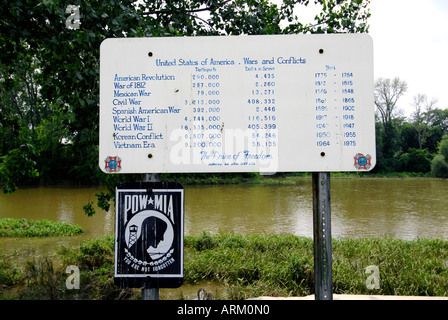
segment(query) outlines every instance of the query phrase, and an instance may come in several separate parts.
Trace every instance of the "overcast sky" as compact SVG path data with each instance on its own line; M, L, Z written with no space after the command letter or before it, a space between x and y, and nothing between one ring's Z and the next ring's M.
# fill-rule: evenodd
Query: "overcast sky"
M448 0L371 0L370 8L371 13L369 34L372 36L374 45L374 62L375 78L391 78L398 77L408 83L408 91L398 103L399 107L405 110L405 114L409 115L414 109L411 105L416 94L426 94L430 101L433 97L438 99L437 108L448 110Z
M369 33L373 39L374 49L374 79L398 77L408 83L408 91L398 102L398 108L403 109L404 115L408 116L415 110L412 105L414 96L418 94L426 94L429 100L436 98L438 102L435 107L448 110L448 0L371 0L370 6L371 16L368 21L370 26ZM301 21L312 22L315 16L319 11L319 7L313 5L313 0L305 10L296 10L296 14L300 17Z

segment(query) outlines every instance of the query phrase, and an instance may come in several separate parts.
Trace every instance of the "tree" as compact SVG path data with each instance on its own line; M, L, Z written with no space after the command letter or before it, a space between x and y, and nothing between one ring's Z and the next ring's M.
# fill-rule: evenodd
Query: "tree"
M443 156L446 159L444 160L448 160L448 135L444 135L444 136L441 141L439 145L439 154Z
M417 132L412 124L408 122L406 122L401 125L399 129L399 133L401 140L401 149L403 152L407 152L411 148L415 148L420 149L419 145L419 141Z
M431 171L434 176L442 178L448 178L448 134L446 134L440 142L439 147L439 152L434 158L432 161L431 166Z
M431 166L431 172L435 177L444 178L448 178L448 165L445 159L442 155L438 154L439 155L436 155L432 161Z
M429 127L429 119L434 106L437 102L437 100L433 98L430 102L425 94L419 94L414 96L414 100L413 105L415 110L411 117L413 126L417 132L418 136L419 148L422 149L424 144L426 143L428 127Z
M374 91L374 100L378 116L382 124L383 143L382 146L383 154L385 158L392 158L399 148L399 137L398 132L394 124L394 120L396 119L397 111L397 104L398 100L407 90L407 83L397 77L392 80L380 78L376 80Z
M81 181L95 176L96 148L98 137L98 50L100 42L107 36L119 36L122 29L115 27L114 20L116 16L124 13L126 23L136 25L137 21L132 19L135 8L130 1L116 1L109 6L104 2L82 2L82 6L85 10L82 16L85 30L71 30L66 28L66 9L68 5L67 1L12 1L2 5L3 10L0 28L0 63L2 91L6 92L0 104L2 115L0 126L17 139L11 143L2 139L3 146L0 161L1 168L0 179L6 192L14 190L17 183L28 182L39 176L42 181L74 176ZM10 121L15 121L16 125L5 127L4 113ZM25 163L29 169L14 169L21 163Z
M374 91L375 105L379 114L382 123L384 127L390 126L395 115L397 111L397 104L398 100L407 90L407 83L403 81L397 77L392 80L380 78L376 80L375 85Z
M407 152L402 154L400 157L401 166L402 166L401 170L405 172L409 172L426 173L431 170L431 156L427 149L420 149L410 148Z
M437 109L432 109L427 113L429 113L428 118L428 122L431 127L435 127L439 128L441 132L448 134L448 109L443 110L436 108Z

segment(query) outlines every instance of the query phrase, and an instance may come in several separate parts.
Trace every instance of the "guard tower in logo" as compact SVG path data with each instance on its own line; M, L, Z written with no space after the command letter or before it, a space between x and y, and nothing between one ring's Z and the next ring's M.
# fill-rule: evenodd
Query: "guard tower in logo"
M133 245L137 240L137 233L138 227L135 225L133 225L129 227L130 232L129 233L129 247Z

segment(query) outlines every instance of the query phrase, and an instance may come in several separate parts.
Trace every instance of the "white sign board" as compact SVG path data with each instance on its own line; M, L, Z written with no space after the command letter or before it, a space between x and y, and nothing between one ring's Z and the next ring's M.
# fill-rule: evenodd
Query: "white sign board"
M135 173L195 172L313 172L370 170L376 163L373 85L373 40L366 34L332 34L328 35L294 35L144 38L129 38L107 39L102 43L100 53L100 143L99 166L106 172Z

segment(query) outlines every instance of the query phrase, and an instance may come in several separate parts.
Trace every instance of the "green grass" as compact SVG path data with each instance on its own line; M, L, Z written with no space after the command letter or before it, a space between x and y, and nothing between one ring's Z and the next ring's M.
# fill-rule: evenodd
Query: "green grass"
M313 239L288 235L255 235L221 234L213 235L205 232L195 236L184 236L184 284L200 284L207 280L213 282L225 289L217 296L221 299L243 299L260 296L304 296L314 293ZM333 293L340 294L398 295L417 296L448 296L448 241L437 239L422 239L411 241L386 238L363 238L359 239L332 239L333 259ZM113 299L120 298L140 299L140 289L132 289L120 290L113 283L114 236L106 236L84 242L77 248L61 248L57 256L62 269L51 267L47 260L28 263L28 267L22 268L11 262L8 256L0 251L0 264L4 272L0 276L0 287L8 288L25 286L21 293L16 294L20 297L36 297L35 288L39 288L41 297L61 299L73 299L74 295L79 299ZM81 271L81 289L68 292L64 287L66 276L63 271L67 265L77 265ZM380 280L378 289L370 289L366 286L370 275L365 268L372 265L378 267ZM30 274L40 274L39 286L34 282L30 282Z
M196 237L185 237L185 280L192 283L204 280L212 280L228 285L230 299L240 299L262 295L277 296L301 296L314 293L313 239L297 237L290 235L261 236L255 235L246 236L222 234L213 236L204 233ZM423 239L415 241L408 241L386 238L384 239L349 239L333 240L333 292L337 294L366 294L432 296L448 296L448 241ZM380 289L368 289L366 283L371 274L366 272L366 267L373 265L379 268Z
M67 236L76 235L85 231L81 227L64 222L56 222L43 219L44 220L13 219L15 218L2 218L0 221L0 237L35 237L58 236Z
M17 260L17 253L13 252L8 253L0 251L0 288L5 285L5 287L14 285L20 282L23 275L21 270L18 265L13 262Z

